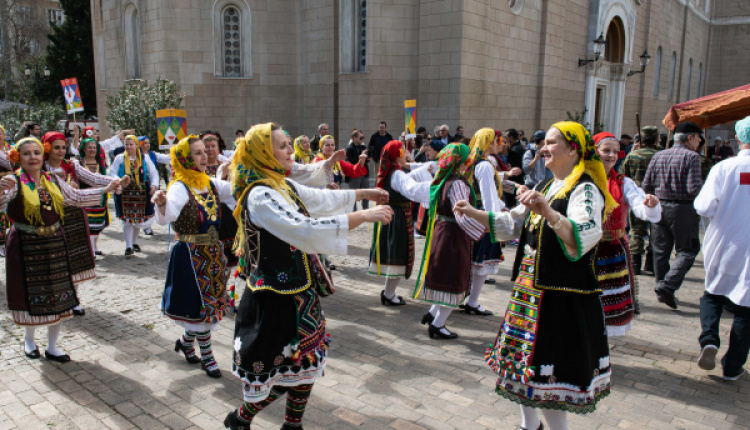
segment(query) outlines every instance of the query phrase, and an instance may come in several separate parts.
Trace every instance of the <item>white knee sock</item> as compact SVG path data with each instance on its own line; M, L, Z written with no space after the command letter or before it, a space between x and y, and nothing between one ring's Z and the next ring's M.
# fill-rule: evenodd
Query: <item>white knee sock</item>
M91 247L94 252L97 252L98 250L97 243L98 245L98 235L90 235L90 241Z
M435 315L435 320L431 323L436 327L441 327L445 325L445 322L451 314L452 309L446 306L440 306L438 310L437 315Z
M24 343L25 351L29 353L33 351L37 348L34 338L35 332L36 327L28 326L25 329L25 334Z
M384 289L384 294L387 299L392 299L395 297L396 289L400 281L400 278L386 278Z
M479 297L481 293L482 288L487 277L487 275L473 275L472 279L470 296L466 304L472 307L479 307Z
M134 225L132 228L131 233L131 241L133 245L137 244L137 242L139 235L141 229L138 227Z
M542 412L550 430L568 430L567 421L567 412L560 410L543 409Z
M539 419L539 415L534 408L527 406L521 406L521 426L527 430L537 430L542 423L542 420Z
M137 228L132 225L133 224L125 223L123 225L123 231L126 247L127 248L132 248L133 243L132 236L132 228Z
M62 324L61 322L54 325L48 326L48 343L47 350L50 354L55 355L62 355L65 353L57 348L57 341L59 337L61 330Z
M434 305L434 304L430 307L429 312L433 317L437 314L440 307L439 305Z

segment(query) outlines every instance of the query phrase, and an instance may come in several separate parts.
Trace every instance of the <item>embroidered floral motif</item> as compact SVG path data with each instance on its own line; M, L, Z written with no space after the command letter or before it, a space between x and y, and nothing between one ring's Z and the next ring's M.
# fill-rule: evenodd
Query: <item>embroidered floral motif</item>
M261 373L263 370L264 366L262 362L258 361L258 362L253 363L252 367L254 372L257 373Z
M289 277L288 273L284 272L279 272L281 273L278 273L277 277L280 282L284 283L289 281Z
M278 366L282 364L284 359L284 356L282 355L278 355L274 360L273 364L276 366Z

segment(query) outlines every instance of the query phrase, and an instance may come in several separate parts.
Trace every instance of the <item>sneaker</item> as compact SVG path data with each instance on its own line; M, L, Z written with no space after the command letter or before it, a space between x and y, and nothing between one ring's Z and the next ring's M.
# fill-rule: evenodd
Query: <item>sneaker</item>
M707 370L712 370L716 367L715 358L718 351L718 347L714 345L709 345L704 346L698 359L698 365L700 369Z
M734 376L730 376L724 375L722 377L723 380L728 381L735 381L742 377L746 372L745 369L741 369L741 371L738 375Z
M151 228L147 228L143 230L145 235L149 235L150 236L154 235L154 234Z
M507 244L515 246L517 246L519 245L519 241L518 239L514 239L507 242Z

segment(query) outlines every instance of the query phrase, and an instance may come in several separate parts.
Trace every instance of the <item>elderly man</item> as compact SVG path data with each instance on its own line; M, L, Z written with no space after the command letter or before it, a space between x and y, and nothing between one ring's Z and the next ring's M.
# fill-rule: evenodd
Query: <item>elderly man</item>
M325 123L321 123L318 128L318 134L315 135L310 143L310 147L311 151L316 152L320 151L320 138L327 135L330 135L329 125Z
M655 194L661 202L663 210L660 222L653 224L651 242L653 249L656 281L657 285L655 289L658 300L671 308L676 310L675 292L680 288L685 276L694 263L695 258L700 250L699 229L699 217L694 208L693 203L702 186L700 157L695 151L701 143L702 131L694 122L681 122L674 128L674 147L655 154L646 172L641 188L648 194ZM670 258L674 248L678 256L670 267Z
M745 217L750 211L750 116L735 124L740 146L738 157L726 160L718 164L711 170L704 186L694 203L695 208L699 214L711 219L705 238L703 251L706 274L704 294L700 301L700 315L702 330L699 340L702 349L698 362L699 367L705 370L712 370L715 366L715 357L720 345L719 326L724 304L728 301L733 304L734 321L731 329L728 349L721 361L724 380L737 380L746 372L743 368L750 351L750 252L750 228Z
M440 126L439 130L438 130L440 134L435 136L434 140L436 140L440 141L444 144L447 145L447 144L452 142L452 138L449 133L449 129L448 125L444 124Z

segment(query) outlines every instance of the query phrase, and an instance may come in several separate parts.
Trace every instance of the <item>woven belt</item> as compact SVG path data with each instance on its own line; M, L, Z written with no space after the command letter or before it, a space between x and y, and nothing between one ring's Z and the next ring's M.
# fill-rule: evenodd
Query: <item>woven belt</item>
M457 223L456 219L454 218L442 215L436 215L436 220L445 221L443 222Z
M219 235L216 229L212 225L206 234L178 234L177 240L182 242L191 243L198 245L215 245L219 243Z
M54 224L49 226L35 226L27 224L15 222L13 223L13 227L17 230L25 233L38 235L41 236L45 236L53 234L60 229L60 225L59 221Z
M626 228L623 227L619 229L613 230L603 230L602 237L601 241L609 241L618 240L625 236L626 232Z

